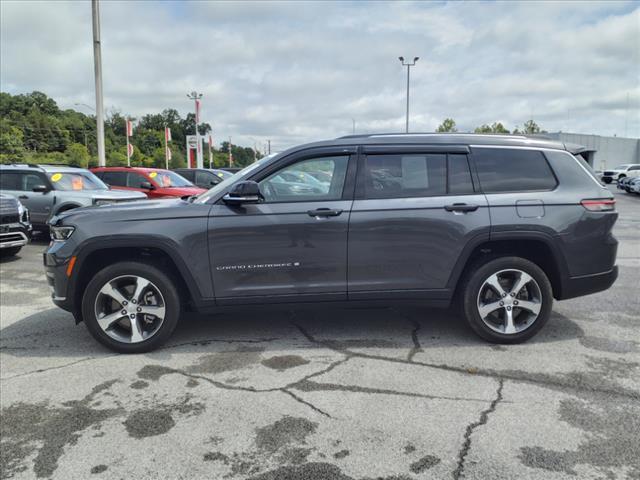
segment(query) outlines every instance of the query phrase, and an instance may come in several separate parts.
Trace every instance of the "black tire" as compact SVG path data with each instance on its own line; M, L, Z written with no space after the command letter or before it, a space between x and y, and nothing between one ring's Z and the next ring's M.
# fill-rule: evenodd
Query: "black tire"
M612 183L612 178L610 177L603 177L602 180L603 180L605 184L609 184Z
M91 279L84 292L82 302L82 312L84 321L91 335L99 342L108 348L121 353L142 353L154 350L164 343L171 336L179 320L181 309L181 303L178 291L172 278L153 265L139 262L128 261L116 263L101 270ZM165 312L164 320L155 334L149 338L137 343L125 343L117 340L106 334L98 324L95 311L95 303L100 290L106 283L118 277L133 275L150 280L159 290L164 300Z
M12 247L8 248L0 249L0 254L7 257L14 256L18 254L22 248L23 247L20 246L16 247Z
M524 342L532 337L546 324L550 317L553 300L552 286L545 272L533 262L520 257L509 256L507 257L492 257L479 262L472 266L465 277L460 292L463 314L466 321L475 333L485 340L493 343L512 344ZM516 269L524 272L531 276L537 283L540 290L541 300L541 306L537 318L525 329L517 333L507 334L498 332L488 327L482 319L478 310L478 296L485 280L495 273L512 269Z

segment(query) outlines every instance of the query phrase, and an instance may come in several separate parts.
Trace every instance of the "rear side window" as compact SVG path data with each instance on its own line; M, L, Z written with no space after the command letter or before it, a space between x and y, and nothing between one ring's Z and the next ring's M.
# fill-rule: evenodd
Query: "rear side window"
M366 157L365 166L365 198L397 198L434 196L446 194L447 181L446 176L446 154L386 154L382 155L370 155Z
M448 154L448 190L449 194L470 194L474 193L474 190L468 162L466 155L458 154Z
M473 154L479 177L480 185L485 193L536 191L552 190L557 184L555 177L542 152L533 150L479 148L475 148Z
M16 172L12 172L2 171L0 175L0 189L5 190L22 190L21 173Z
M120 171L105 171L102 178L103 182L109 185L116 186L126 186L126 176L127 178L126 172Z

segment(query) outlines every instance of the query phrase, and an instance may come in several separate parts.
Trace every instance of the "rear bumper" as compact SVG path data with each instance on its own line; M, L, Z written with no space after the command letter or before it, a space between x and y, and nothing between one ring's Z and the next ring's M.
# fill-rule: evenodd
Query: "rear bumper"
M587 295L605 290L612 286L618 276L618 267L614 266L610 271L594 274L575 277L569 277L564 283L562 289L562 293L558 300L563 300Z

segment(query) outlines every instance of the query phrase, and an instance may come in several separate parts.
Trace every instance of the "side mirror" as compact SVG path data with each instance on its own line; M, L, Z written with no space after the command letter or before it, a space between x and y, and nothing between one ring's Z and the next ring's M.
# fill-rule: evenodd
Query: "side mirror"
M227 194L223 197L223 201L228 204L231 205L252 204L259 203L264 200L264 198L260 191L259 186L255 181L243 181L235 184Z
M146 181L140 183L140 188L150 190L154 190L155 188L150 182Z
M50 191L50 190L47 186L43 185L37 185L32 188L32 190L33 192L46 193Z

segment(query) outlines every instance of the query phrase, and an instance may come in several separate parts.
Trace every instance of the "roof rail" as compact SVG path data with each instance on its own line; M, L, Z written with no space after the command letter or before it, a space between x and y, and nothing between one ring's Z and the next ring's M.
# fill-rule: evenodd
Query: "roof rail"
M409 133L397 132L395 133L380 133L358 134L354 134L338 137L338 139L366 138L381 137L385 137L426 136L491 136L498 137L521 138L529 138L525 135L503 134L489 133L485 134L458 132L413 132Z

